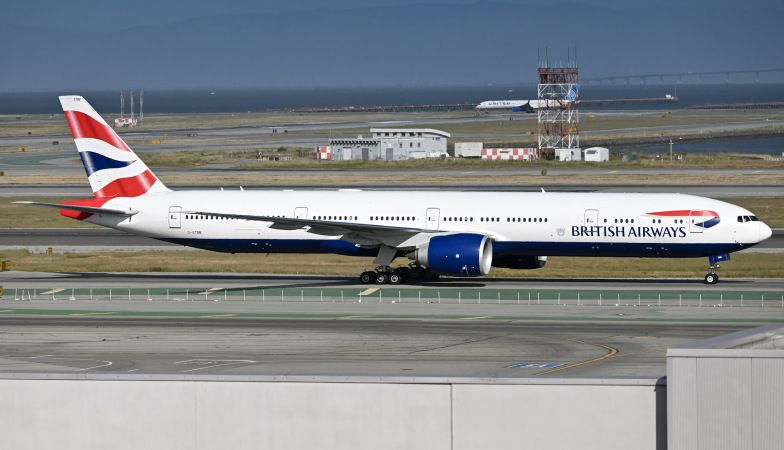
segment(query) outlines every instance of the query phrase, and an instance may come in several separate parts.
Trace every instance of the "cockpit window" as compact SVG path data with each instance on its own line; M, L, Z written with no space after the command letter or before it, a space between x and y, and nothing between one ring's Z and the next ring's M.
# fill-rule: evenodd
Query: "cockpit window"
M737 221L742 223L745 222L759 221L759 219L755 216L738 216L737 219Z

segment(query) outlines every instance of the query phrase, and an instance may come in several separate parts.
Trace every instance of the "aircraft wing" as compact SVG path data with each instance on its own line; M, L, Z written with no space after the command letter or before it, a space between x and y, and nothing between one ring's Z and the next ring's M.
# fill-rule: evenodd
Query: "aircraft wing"
M399 227L338 221L329 221L309 219L287 218L238 214L217 213L205 211L182 211L183 214L207 215L232 219L267 222L273 223L269 228L284 230L293 230L302 229L310 233L326 236L340 236L343 240L361 245L375 245L382 244L397 247L415 237L425 235L427 240L432 235L446 233L441 230L431 230L413 227Z
M97 214L102 214L124 216L131 216L136 214L139 212L132 209L124 210L120 210L107 208L76 205L72 205L56 203L33 202L29 201L16 201L12 203L51 207L64 210L68 210L86 213Z

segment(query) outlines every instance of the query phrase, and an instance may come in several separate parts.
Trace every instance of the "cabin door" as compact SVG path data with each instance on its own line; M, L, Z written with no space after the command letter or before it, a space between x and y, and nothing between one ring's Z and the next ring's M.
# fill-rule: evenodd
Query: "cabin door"
M599 214L598 210L585 210L584 221L584 225L588 227L598 226L598 214Z
M168 219L169 227L172 229L177 229L181 228L181 212L182 208L179 206L171 206L169 209Z
M428 208L426 212L426 223L425 228L429 230L438 230L440 221L440 208Z
M690 211L689 218L689 229L691 233L703 233L703 225L705 221L704 215L706 211Z

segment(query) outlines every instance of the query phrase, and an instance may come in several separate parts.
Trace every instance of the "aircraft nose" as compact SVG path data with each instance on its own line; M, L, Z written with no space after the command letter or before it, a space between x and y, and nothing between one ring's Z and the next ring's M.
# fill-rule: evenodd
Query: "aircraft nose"
M772 235L772 229L767 225L763 223L760 223L759 232L759 242L761 242L771 237Z

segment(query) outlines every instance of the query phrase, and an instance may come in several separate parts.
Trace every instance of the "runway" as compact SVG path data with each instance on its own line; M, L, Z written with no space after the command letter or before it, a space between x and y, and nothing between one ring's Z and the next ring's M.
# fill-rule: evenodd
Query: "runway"
M50 274L0 271L4 295L0 301L0 323L4 344L0 359L0 370L26 370L183 372L279 374L450 376L503 377L545 375L572 376L664 376L666 348L772 322L784 322L784 279L732 279L710 287L695 280L552 280L486 279L383 288L369 287L346 277L204 274L129 273Z
M117 317L106 314L77 312L55 316L42 311L39 315L10 316L5 309L0 315L0 327L3 331L3 350L0 356L0 371L131 372L173 373L217 373L283 375L466 376L481 377L578 376L664 376L666 372L665 352L667 348L747 328L752 324L716 322L660 323L508 320L487 320L477 316L458 319L434 319L364 318L360 314L326 318L300 317L234 317L230 314L204 312L199 315L168 313L161 316Z

